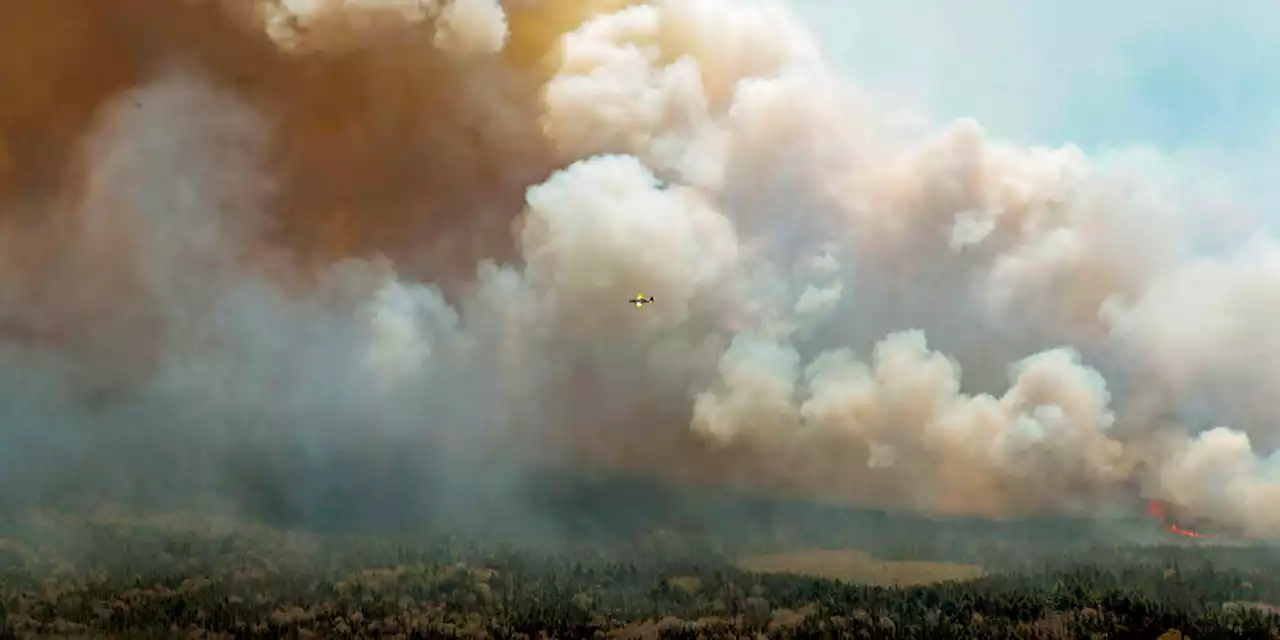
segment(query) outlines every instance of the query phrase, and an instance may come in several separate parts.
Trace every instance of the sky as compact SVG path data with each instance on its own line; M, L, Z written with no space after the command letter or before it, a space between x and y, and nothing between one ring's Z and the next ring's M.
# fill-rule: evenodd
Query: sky
M1214 172L1235 196L1267 211L1267 218L1280 220L1280 189L1271 184L1280 160L1280 2L1273 0L1133 0L1117 3L1100 0L972 0L965 3L924 0L792 0L806 22L817 32L832 63L867 86L898 96L929 111L934 118L974 117L995 135L1030 144L1075 144L1091 154L1140 149L1171 159L1185 170Z

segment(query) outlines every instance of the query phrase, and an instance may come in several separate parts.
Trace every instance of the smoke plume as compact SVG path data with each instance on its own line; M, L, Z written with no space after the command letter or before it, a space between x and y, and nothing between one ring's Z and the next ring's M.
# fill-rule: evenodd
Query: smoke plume
M784 4L756 0L346 0L17 0L0 14L0 401L0 494L7 502L91 497L160 500L200 496L247 509L326 509L316 478L331 476L342 501L390 500L405 514L510 493L524 473L551 465L626 470L678 481L934 513L1011 517L1039 513L1097 513L1143 494L1258 536L1280 536L1280 412L1275 395L1280 373L1280 243L1261 235L1233 250L1204 253L1191 242L1205 221L1143 162L1096 162L1075 148L1022 148L991 139L975 121L958 121L924 137L900 129L889 112L835 74ZM639 291L657 301L638 310L625 302Z

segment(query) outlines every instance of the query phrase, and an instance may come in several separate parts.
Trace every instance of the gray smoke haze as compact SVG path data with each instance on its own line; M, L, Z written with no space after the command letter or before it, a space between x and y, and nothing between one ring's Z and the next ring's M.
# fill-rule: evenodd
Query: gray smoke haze
M25 65L0 70L15 99L0 117L0 495L12 501L88 498L213 501L237 509L325 510L327 501L379 502L408 515L477 502L514 504L525 473L559 465L638 472L673 481L954 515L1095 514L1132 501L1136 491L1257 536L1280 536L1280 420L1273 391L1280 382L1280 244L1265 236L1216 255L1191 250L1203 220L1142 162L1097 164L1076 148L1029 148L993 140L971 120L920 137L832 70L784 3L719 0L499 2L495 0L176 3L136 0L111 8L84 0L52 0L0 9L0 21L27 25L4 50L40 42ZM78 66L93 68L97 85L70 91ZM624 301L641 291L658 301L638 311Z

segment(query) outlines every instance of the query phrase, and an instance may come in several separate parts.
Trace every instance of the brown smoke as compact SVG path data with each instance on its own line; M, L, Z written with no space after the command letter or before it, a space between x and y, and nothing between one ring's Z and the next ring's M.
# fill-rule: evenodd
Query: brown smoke
M122 103L145 120L152 105L129 91L177 65L198 70L213 85L252 107L270 123L265 170L273 182L272 198L258 214L270 219L260 247L246 253L247 260L286 251L295 265L323 266L346 257L389 256L403 273L448 282L470 276L479 257L511 257L510 222L520 210L524 188L550 173L553 156L536 127L537 65L552 51L557 33L573 26L586 9L566 2L523 20L520 11L511 14L512 45L503 56L457 62L433 45L420 26L394 24L349 50L305 56L283 52L260 25L260 8L247 0L226 2L22 0L0 6L0 83L7 89L0 113L0 215L5 245L2 290L6 302L0 326L11 339L68 345L93 362L132 360L142 355L131 350L157 331L132 263L138 231L119 222L87 232L83 218L88 175L85 139L110 104Z

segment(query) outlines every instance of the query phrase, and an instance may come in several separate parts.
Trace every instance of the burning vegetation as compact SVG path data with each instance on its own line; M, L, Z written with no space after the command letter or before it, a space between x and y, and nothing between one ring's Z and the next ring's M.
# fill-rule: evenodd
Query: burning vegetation
M1203 539L1216 539L1224 537L1239 538L1241 536L1230 536L1226 534L1210 532L1215 529L1221 530L1221 526L1202 519L1187 519L1176 504L1155 500L1149 500L1147 507L1148 514L1162 525L1164 529L1171 533L1190 538Z

